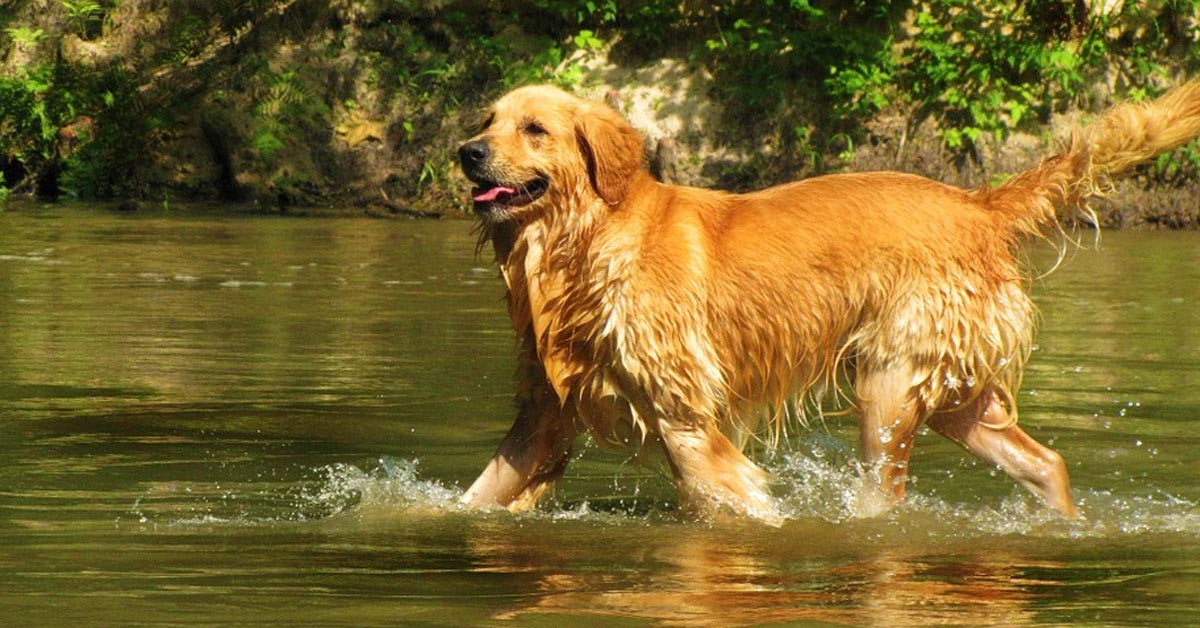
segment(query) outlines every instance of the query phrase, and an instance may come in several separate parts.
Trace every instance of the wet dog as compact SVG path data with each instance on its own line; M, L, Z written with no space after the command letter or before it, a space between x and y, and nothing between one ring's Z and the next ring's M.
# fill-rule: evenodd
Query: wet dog
M1059 230L1060 214L1080 207L1115 176L1200 134L1200 82L1191 82L1150 103L1121 105L1079 132L1061 153L996 187L963 190L914 175L886 172L823 176L744 194L662 184L653 179L643 165L643 137L611 108L544 86L517 88L492 105L479 131L459 149L463 171L474 184L473 202L507 287L508 308L520 343L518 416L494 457L462 498L469 504L519 510L533 506L563 472L576 436L584 429L600 440L663 448L684 507L706 516L727 511L776 523L781 520L764 471L742 452L753 437L773 444L791 408L818 408L823 399L848 384L859 420L866 511L878 511L903 499L915 431L923 424L998 467L1065 516L1075 514L1064 459L1026 434L1018 424L1015 395L1031 343L1035 314L1015 252L1028 237Z

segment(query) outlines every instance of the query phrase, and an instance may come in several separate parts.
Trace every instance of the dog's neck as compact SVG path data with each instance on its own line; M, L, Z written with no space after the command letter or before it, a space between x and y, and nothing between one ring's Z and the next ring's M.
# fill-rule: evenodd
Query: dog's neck
M486 237L490 238L507 288L509 312L517 335L534 343L549 380L561 396L579 378L583 364L595 364L595 360L581 359L573 353L590 345L594 351L611 306L613 293L622 289L634 269L639 250L628 241L628 234L641 231L648 218L642 210L655 204L649 201L663 188L643 171L623 201L613 207L597 196L578 199L573 212L547 213L528 223L509 222L489 225ZM614 246L614 238L622 241L621 246Z

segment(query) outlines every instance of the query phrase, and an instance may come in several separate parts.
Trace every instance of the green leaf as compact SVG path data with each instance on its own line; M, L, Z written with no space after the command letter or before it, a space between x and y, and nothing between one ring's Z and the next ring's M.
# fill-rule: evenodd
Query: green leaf
M575 46L581 49L588 49L597 50L603 47L603 41L596 37L594 32L590 30L582 30L572 39Z
M284 142L272 132L268 130L261 130L251 139L251 146L258 151L263 158L267 160L273 159L276 154L285 147Z

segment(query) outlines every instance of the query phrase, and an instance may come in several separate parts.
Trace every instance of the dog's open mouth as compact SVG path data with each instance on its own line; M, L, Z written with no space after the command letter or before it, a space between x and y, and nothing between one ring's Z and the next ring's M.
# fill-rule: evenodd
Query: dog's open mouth
M516 186L487 182L482 182L472 190L474 207L477 212L487 211L499 207L517 207L529 204L541 197L547 190L549 186L548 182L542 178L537 178Z

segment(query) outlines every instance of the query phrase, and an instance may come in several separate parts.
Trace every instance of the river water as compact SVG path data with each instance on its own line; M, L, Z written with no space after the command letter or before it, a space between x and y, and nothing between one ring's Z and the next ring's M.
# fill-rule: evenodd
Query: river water
M675 512L671 487L661 463L636 464L626 453L588 447L570 468L554 503L531 515L464 512L454 500L480 469L511 421L513 345L496 272L476 250L469 223L251 217L211 214L124 216L88 209L26 207L0 216L0 624L15 626L933 626L1200 626L1200 367L1200 233L1105 233L1099 246L1074 251L1057 271L1032 283L1044 321L1020 397L1023 426L1066 456L1084 519L1068 522L1046 514L1008 480L931 433L917 437L911 501L898 511L868 521L850 516L847 495L855 483L852 420L837 418L796 434L787 450L766 460L790 519L778 530L742 522L697 523ZM1035 246L1034 263L1049 267L1053 252Z

